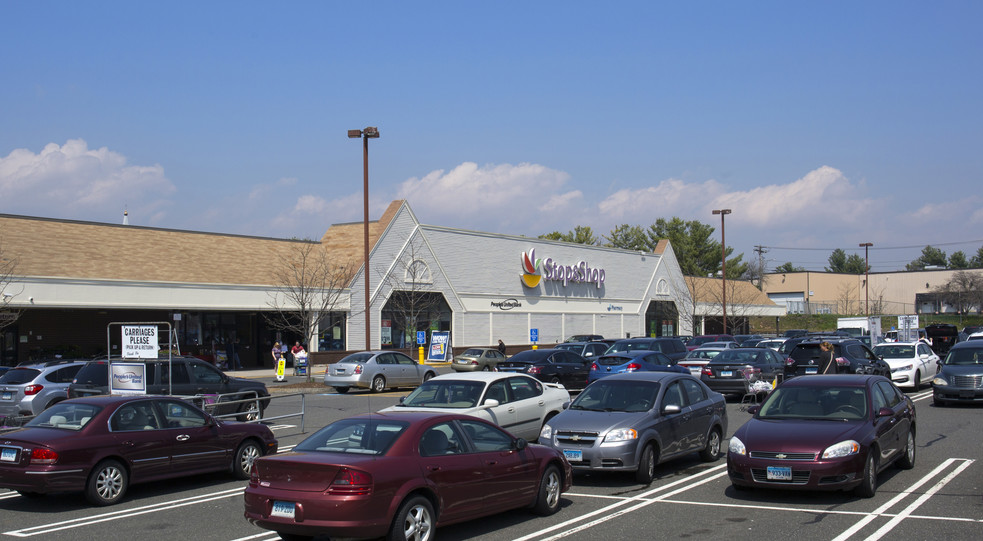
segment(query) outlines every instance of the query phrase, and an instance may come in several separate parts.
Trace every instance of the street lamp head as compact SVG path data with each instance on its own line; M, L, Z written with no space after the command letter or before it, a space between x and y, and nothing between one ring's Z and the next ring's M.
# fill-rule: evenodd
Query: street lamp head
M347 132L349 138L359 138L364 136L366 138L379 138L379 132L377 127L367 127L363 130L348 130Z
M348 137L351 138L360 138L362 134L361 130L348 130Z
M872 247L873 245L873 243L867 242L865 243L861 243L860 242L859 247Z
M733 211L730 209L718 209L720 210L714 209L716 210L712 210L712 214L715 215L726 215L731 213Z

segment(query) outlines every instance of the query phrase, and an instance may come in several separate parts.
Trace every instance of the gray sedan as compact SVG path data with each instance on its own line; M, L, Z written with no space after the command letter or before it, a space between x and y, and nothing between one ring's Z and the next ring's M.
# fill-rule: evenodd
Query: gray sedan
M596 381L588 386L571 404L569 408L547 422L540 434L539 443L561 450L575 470L612 471L635 471L637 481L646 485L654 478L656 464L697 451L706 462L719 459L722 437L728 432L725 399L689 374L661 372L634 372L613 375Z
M415 387L437 375L435 369L418 363L403 353L391 351L369 351L352 354L329 366L325 372L324 381L325 385L333 387L340 393L345 393L352 387L369 389L373 392L381 392L387 388L408 387Z

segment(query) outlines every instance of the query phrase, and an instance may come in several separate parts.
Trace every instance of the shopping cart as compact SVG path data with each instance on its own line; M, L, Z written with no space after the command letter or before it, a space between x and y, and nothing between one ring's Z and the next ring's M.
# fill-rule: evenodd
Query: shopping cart
M293 376L306 376L308 373L308 356L305 351L305 353L299 353L294 356L293 371Z

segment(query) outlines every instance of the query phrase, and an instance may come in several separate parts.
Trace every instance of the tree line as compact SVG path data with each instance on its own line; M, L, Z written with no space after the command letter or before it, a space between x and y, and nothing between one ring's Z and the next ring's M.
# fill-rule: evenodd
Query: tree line
M977 252L972 258L968 258L963 251L956 251L947 257L946 252L930 245L923 248L920 256L906 265L905 271L918 271L930 268L951 269L955 270L977 268L983 268L983 247L979 248ZM852 274L863 274L869 270L863 257L858 254L847 255L843 249L835 249L828 258L829 267L825 267L825 272ZM805 272L805 268L796 266L789 261L775 268L775 273Z

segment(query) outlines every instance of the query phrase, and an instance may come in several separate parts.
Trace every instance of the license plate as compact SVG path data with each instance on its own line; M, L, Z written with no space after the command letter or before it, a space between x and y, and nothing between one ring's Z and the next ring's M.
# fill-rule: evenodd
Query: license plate
M689 368L690 371L692 375L696 376L700 376L703 369L699 368Z
M959 393L960 398L974 398L975 396L975 391L973 390L960 390Z
M768 480L772 480L791 481L792 479L791 467L767 467L766 475Z
M18 450L13 448L3 448L0 452L0 461L7 462L16 462L17 458Z
M582 461L583 457L582 456L582 450L563 450L564 456L570 461Z
M2 392L2 396L0 396L0 399L5 400L11 400L12 398L12 392L7 391L9 392Z
M817 374L818 372L818 367L807 367L805 371L805 374L809 375L810 374Z
M295 516L295 504L292 502L274 501L272 509L271 516L275 517L294 518Z
M733 372L731 371L721 371L720 373L720 377L731 377L733 376Z

